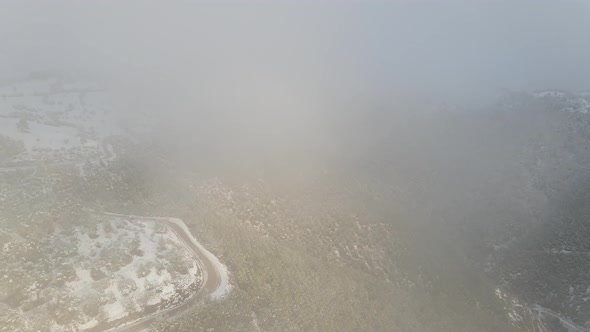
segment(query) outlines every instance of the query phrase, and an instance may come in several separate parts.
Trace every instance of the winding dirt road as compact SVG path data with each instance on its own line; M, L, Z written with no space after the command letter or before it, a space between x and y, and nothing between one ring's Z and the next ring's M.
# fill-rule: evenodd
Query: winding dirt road
M535 320L534 330L541 332L550 331L544 324L542 320L544 315L553 317L555 319L559 320L562 326L566 328L568 332L589 332L590 329L584 327L576 324L569 320L570 319L565 318L558 313L552 310L542 307L538 305L533 305L532 312L536 314Z
M202 246L192 235L182 220L173 218L143 217L139 216L110 213L103 213L106 215L141 220L149 220L159 222L163 224L176 236L179 241L195 259L200 267L203 277L200 289L182 303L160 311L154 310L146 310L146 317L127 317L114 321L98 325L85 331L95 332L102 331L119 331L132 332L147 330L153 323L157 319L165 317L172 317L180 314L197 302L201 301L208 297L212 299L218 299L230 290L231 286L229 285L227 269L216 257Z

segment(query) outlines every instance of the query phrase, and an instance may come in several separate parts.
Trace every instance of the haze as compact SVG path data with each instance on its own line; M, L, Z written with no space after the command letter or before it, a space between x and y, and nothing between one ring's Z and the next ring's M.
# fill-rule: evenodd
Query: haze
M590 3L586 1L168 1L58 1L0 1L0 245L0 330L13 331L213 331L590 331L590 229L588 225L590 122Z

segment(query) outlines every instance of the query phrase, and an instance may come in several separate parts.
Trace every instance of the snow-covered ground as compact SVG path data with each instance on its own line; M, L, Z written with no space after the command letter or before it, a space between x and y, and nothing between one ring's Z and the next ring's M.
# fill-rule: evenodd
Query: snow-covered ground
M47 159L47 155L58 151L62 156L69 151L75 151L78 158L90 154L105 154L101 143L108 137L126 136L125 129L123 131L121 105L116 105L108 92L92 83L80 80L76 81L70 81L54 78L20 81L0 86L0 135L24 143L25 152L18 157L22 160L41 159Z
M153 220L128 219L110 216L93 219L90 224L80 226L73 230L57 230L47 245L47 255L53 266L46 275L50 279L36 281L24 292L29 298L26 302L30 307L21 308L24 317L32 321L51 317L51 331L80 331L125 318L140 319L146 315L146 310L151 315L182 303L196 293L204 281L203 271L194 256L170 229Z
M587 92L570 93L556 90L546 90L542 91L538 91L531 94L535 98L540 98L559 105L560 110L569 112L586 113L590 113L590 94Z
M536 325L540 332L548 332L552 331L553 326L550 327L546 326L545 321L547 318L551 319L556 320L559 325L563 329L568 332L586 332L590 331L590 328L582 326L576 324L570 320L555 312L549 309L542 307L538 305L534 305L532 311L535 316Z
M219 299L230 292L232 290L232 286L229 282L229 274L226 266L221 263L218 258L202 246L192 235L190 231L187 227L182 220L175 218L168 218L170 222L175 224L185 231L185 233L190 235L190 239L193 245L194 245L200 249L211 263L213 264L219 275L220 282L216 290L210 295L212 299Z

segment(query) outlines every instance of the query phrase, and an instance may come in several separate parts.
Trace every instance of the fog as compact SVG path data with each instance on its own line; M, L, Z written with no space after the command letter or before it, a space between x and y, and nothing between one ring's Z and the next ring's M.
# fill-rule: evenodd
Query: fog
M516 331L587 331L590 324L587 211L590 113L590 2L537 0L497 1L124 1L57 1L0 1L0 212L0 243L6 246L0 260L0 312L0 329L47 327L53 331L151 328L155 331L235 330ZM30 267L47 272L37 279L13 272ZM163 298L173 283L177 298ZM38 252L17 251L27 242ZM55 264L40 261L45 249ZM111 107L98 103L104 92ZM70 246L79 254L64 254ZM103 290L110 298L97 297Z
M319 135L327 122L338 122L338 113L348 108L362 113L375 106L400 111L411 103L483 106L507 90L565 89L577 91L590 88L590 67L585 63L590 55L588 38L590 5L583 1L572 1L565 4L548 1L502 1L496 2L452 1L444 3L403 1L358 3L306 2L203 3L179 2L172 4L132 2L79 3L71 0L45 3L10 1L2 3L1 18L2 25L1 70L4 76L12 77L39 70L45 70L98 76L128 104L129 111L149 111L195 121L205 114L211 114L232 126L243 127L245 118L254 131L298 130Z
M551 1L501 1L495 2L453 1L442 3L401 1L359 3L305 2L301 4L256 2L252 3L228 2L222 4L179 2L173 4L129 2L123 4L110 1L90 4L64 1L39 4L32 1L3 1L2 6L2 72L16 74L34 69L83 70L121 79L134 76L160 82L192 83L191 89L204 85L218 94L247 85L251 88L266 84L277 85L307 94L310 99L316 94L370 94L375 88L384 95L400 89L450 93L464 98L474 92L499 89L588 88L588 66L584 65L590 51L587 39L589 4L584 1L570 1L564 4Z

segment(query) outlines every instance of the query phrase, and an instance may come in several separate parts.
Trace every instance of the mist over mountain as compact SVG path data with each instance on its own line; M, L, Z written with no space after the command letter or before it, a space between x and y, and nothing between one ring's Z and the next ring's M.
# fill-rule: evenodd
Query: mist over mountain
M590 78L590 6L587 2L519 1L484 2L455 0L442 3L425 1L313 2L148 2L0 1L0 331L586 331L590 330Z

